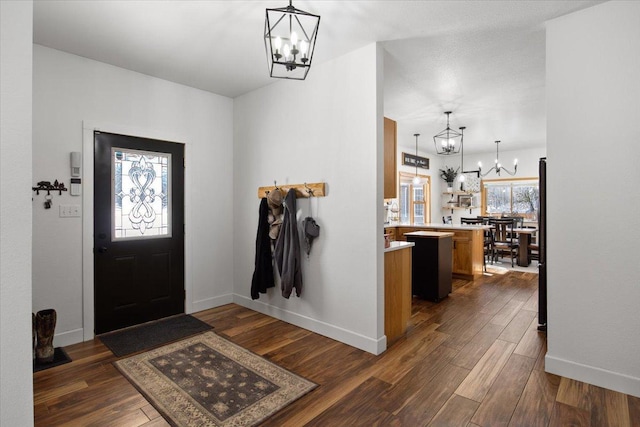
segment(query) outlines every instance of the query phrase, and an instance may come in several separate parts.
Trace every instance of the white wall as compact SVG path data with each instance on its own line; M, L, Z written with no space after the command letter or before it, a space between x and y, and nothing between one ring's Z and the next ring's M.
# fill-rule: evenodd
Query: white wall
M35 44L33 71L33 182L58 179L68 186L70 177L69 156L70 151L84 151L83 197L74 197L67 194L53 196L54 204L48 211L43 208L43 195L33 197L33 311L51 307L58 311L55 346L66 345L93 337L93 279L91 267L92 215L92 126L96 125L104 131L119 132L186 143L185 195L186 199L186 268L187 313L209 308L232 300L233 261L232 252L233 243L231 194L233 167L233 100L206 92L126 70ZM84 205L84 218L58 218L59 204ZM85 270L83 274L83 232L85 241Z
M640 266L638 256L640 198L638 194L640 143L640 2L611 1L549 22L547 26L548 172L548 281L548 350L545 368L550 372L640 397Z
M0 237L0 426L33 426L31 294L31 222L30 203L32 132L32 23L33 1L0 1Z
M382 57L376 45L372 44L326 63L315 65L305 81L280 81L235 99L234 166L234 253L235 267L234 282L235 302L339 340L373 353L378 353L386 347L383 324L382 219ZM327 197L312 200L313 212L321 228L320 237L315 240L310 258L303 261L303 288L301 297L282 298L279 289L272 289L255 301L249 299L254 262L259 200L257 196L257 187L272 185L275 179L280 184L326 181ZM309 199L298 199L299 221L309 214Z

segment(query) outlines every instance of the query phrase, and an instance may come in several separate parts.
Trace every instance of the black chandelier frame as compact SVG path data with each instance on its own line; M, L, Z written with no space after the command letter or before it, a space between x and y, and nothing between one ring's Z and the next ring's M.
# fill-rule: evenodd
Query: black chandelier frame
M433 137L435 147L437 155L451 155L459 153L462 145L462 133L456 131L450 128L449 118L452 113L451 111L446 111L447 119L447 125L445 129L437 134ZM460 143L456 145L455 142L456 139L460 139ZM455 141L452 143L449 141Z
M292 0L289 0L289 5L281 8L267 8L265 21L264 40L269 72L272 78L305 80L311 67L320 20L320 16L295 8L292 4ZM286 38L279 35L277 30L288 25L288 32ZM297 43L291 38L295 30L301 31L295 34L301 38ZM285 43L282 47L276 45L276 37ZM302 42L308 45L306 53L302 48ZM285 52L286 44L290 42L289 52Z
M496 173L499 177L503 171L512 177L516 174L518 165L517 159L514 160L514 168L513 172L502 166L499 160L499 144L501 143L500 139L495 141L496 147L496 157L495 161L494 166L489 169L486 173L482 174L482 167L480 162L478 162L478 171L481 177L485 177L490 173L495 170Z

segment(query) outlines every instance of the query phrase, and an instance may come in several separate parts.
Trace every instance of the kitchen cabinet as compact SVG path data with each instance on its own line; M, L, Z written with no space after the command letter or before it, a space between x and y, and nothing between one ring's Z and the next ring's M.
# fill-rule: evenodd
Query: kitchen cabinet
M396 241L396 228L394 227L385 227L384 232L384 234L388 235L390 241Z
M405 242L393 242L390 248L385 249L384 260L385 306L385 324L384 328L387 339L387 347L405 334L411 314L412 294L412 251L414 244Z
M484 232L482 227L465 225L452 225L427 224L423 225L403 226L396 226L395 240L400 241L406 241L405 233L423 230L442 232L453 232L452 263L452 270L454 277L469 280L473 280L481 277L483 273L484 244Z
M398 227L396 228L395 239L398 241L406 241L406 237L404 235L405 233L409 233L418 230L414 227Z
M483 247L484 233L482 229L472 230L455 230L438 228L436 231L454 231L453 244L453 273L457 277L469 280L473 280L482 276L483 272L483 265L484 249Z
M385 117L384 120L384 175L383 196L385 199L396 198L397 194L397 124L395 121Z

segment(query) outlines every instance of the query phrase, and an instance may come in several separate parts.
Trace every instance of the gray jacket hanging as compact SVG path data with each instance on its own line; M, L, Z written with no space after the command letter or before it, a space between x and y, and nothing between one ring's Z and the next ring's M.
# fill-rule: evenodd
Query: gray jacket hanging
M287 193L285 198L284 205L285 205L283 222L275 246L274 255L277 268L281 278L281 284L282 294L285 298L289 298L294 288L296 289L296 295L299 297L301 293L302 283L300 242L298 232L298 226L296 218L296 195L294 189L290 189Z

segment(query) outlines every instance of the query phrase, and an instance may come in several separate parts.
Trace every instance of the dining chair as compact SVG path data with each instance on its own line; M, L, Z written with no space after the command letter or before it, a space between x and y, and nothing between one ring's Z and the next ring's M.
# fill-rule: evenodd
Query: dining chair
M488 216L479 216L477 218L483 219L482 220L484 225L489 225L491 220L495 218L496 217Z
M536 243L532 243L528 245L528 249L530 256L530 260L535 260L539 261L539 245Z
M524 218L519 216L504 216L501 218L508 219L512 219L515 223L515 227L513 228L523 228L524 226Z
M481 218L474 217L474 218L463 217L459 220L461 220L461 224L481 224L483 223Z
M493 229L484 229L484 238L483 245L484 249L483 264L483 269L486 273L486 262L488 257L492 262L494 257L493 250ZM484 223L482 217L471 218L465 217L461 217L461 224L476 225L483 225Z
M513 218L495 218L490 221L490 223L494 228L494 260L497 260L498 255L502 255L507 251L510 255L512 268L514 265L514 259L518 256L519 244L517 237L512 236L512 231L516 224Z

